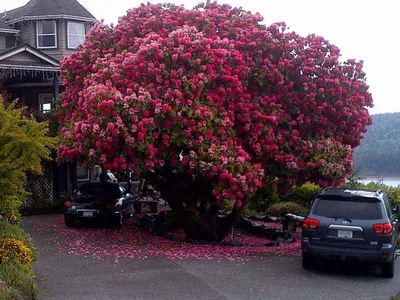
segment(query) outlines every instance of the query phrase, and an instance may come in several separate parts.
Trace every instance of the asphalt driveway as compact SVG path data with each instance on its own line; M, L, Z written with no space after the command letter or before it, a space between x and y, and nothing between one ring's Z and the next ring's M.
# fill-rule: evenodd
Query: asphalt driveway
M382 299L387 300L393 295L400 291L400 271L399 260L397 264L397 272L393 279L384 279L379 277L379 270L372 266L344 265L327 265L311 272L303 271L299 257L274 257L254 258L249 261L241 262L190 259L182 260L171 260L164 257L120 258L106 256L101 259L86 255L68 252L62 244L66 230L62 234L55 226L51 226L55 216L24 217L23 227L33 238L38 254L38 259L34 266L41 291L41 300L58 299L84 300L89 299L148 299L152 300L165 299L183 300L194 299L283 299L287 300L294 299ZM93 247L99 246L96 251L106 251L108 245L93 245ZM75 234L72 230L69 238L73 239Z

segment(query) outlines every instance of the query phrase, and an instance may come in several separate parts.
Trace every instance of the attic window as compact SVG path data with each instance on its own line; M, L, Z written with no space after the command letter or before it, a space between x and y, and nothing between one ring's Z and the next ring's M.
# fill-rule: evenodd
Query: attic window
M76 49L79 45L83 44L85 39L85 25L84 23L74 22L68 22L68 48L72 49Z
M37 25L37 48L42 49L47 49L56 48L57 46L57 41L56 22L54 21L40 21L36 23Z

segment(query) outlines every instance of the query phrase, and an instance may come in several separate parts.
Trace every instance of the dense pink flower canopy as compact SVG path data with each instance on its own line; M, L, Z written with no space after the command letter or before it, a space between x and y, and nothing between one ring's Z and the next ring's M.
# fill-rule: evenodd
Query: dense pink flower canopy
M262 17L230 6L207 2L189 10L182 6L146 4L128 11L114 28L99 23L91 30L84 45L62 62L65 90L62 96L63 145L59 149L59 158L101 163L108 169L116 170L137 169L143 170L161 166L166 162L186 173L204 176L212 180L217 201L224 199L236 200L238 207L265 183L291 184L312 180L323 186L341 182L352 167L353 148L357 146L371 120L367 108L372 106L372 98L366 84L361 62L353 60L341 61L339 49L321 37L313 35L303 37L287 31L284 22L268 26L261 25ZM178 157L182 152L183 160Z

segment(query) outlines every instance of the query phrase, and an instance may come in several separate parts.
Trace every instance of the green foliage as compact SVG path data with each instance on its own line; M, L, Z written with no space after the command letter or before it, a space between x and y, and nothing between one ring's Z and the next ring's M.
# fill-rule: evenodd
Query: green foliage
M280 217L282 217L289 213L290 213L301 216L306 216L308 212L307 208L297 203L293 202L282 202L271 205L267 210L267 214L271 216Z
M0 196L0 214L8 217L18 210L27 194L24 188L27 172L41 174L41 164L42 160L49 160L51 155L51 151L56 148L56 139L48 136L49 131L47 122L38 122L32 117L25 117L25 108L16 108L16 101L6 107L3 100L0 96Z
M6 285L5 289L0 287L0 299L38 299L38 288L34 280L34 273L31 267L31 262L36 259L31 240L27 234L17 225L13 225L6 221L0 221L0 281L4 281Z
M32 242L29 236L17 225L13 225L8 222L0 221L0 239L9 238L11 238L16 239L21 241L26 245L33 251L34 249L32 245ZM35 256L34 259L36 258Z
M34 277L34 272L29 268L10 262L6 263L0 264L0 280L5 282L6 288L0 296L6 295L7 297L0 299L24 299L29 298L38 293Z
M253 212L265 212L268 206L279 202L280 198L278 194L278 190L276 186L268 185L267 185L262 189L258 190L256 193L248 203L246 208L247 212L246 214L251 215L255 213Z
M34 260L34 255L32 251L26 244L19 240L12 238L2 238L0 241L0 263L6 263L10 261L15 261L20 264L28 267L31 266Z
M0 290L0 299L13 300L20 300L25 299L17 289L10 287L12 288L5 287L7 288L1 289Z
M360 175L380 175L384 176L393 175L400 175L400 169L399 171L400 161L400 113L385 113L387 114L372 115L373 125L369 126L366 134L359 147L355 151L354 155L355 163L355 167L362 170Z
M289 200L300 204L306 206L309 202L316 194L320 192L321 188L317 185L312 183L306 183L300 186L294 186L291 191L288 197Z
M234 202L233 201L225 200L227 199L223 200L219 209L226 212L232 210L234 206Z
M378 190L380 189L386 192L391 200L395 203L400 204L400 187L393 187L382 184L372 182L367 184L357 183L348 183L341 186L341 187L348 188L355 188L371 190Z
M252 216L256 216L260 215L260 212L256 210L252 209L248 207L247 207L245 208L244 209L243 214L245 215Z

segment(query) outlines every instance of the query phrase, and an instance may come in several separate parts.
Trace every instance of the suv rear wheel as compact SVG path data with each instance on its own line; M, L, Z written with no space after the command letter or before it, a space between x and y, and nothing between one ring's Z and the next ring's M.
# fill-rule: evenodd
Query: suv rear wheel
M312 257L302 256L302 267L307 270L313 269L315 267L316 263L316 259Z
M382 277L389 278L393 278L394 274L394 261L390 261L392 262L389 262L381 264L381 273Z

